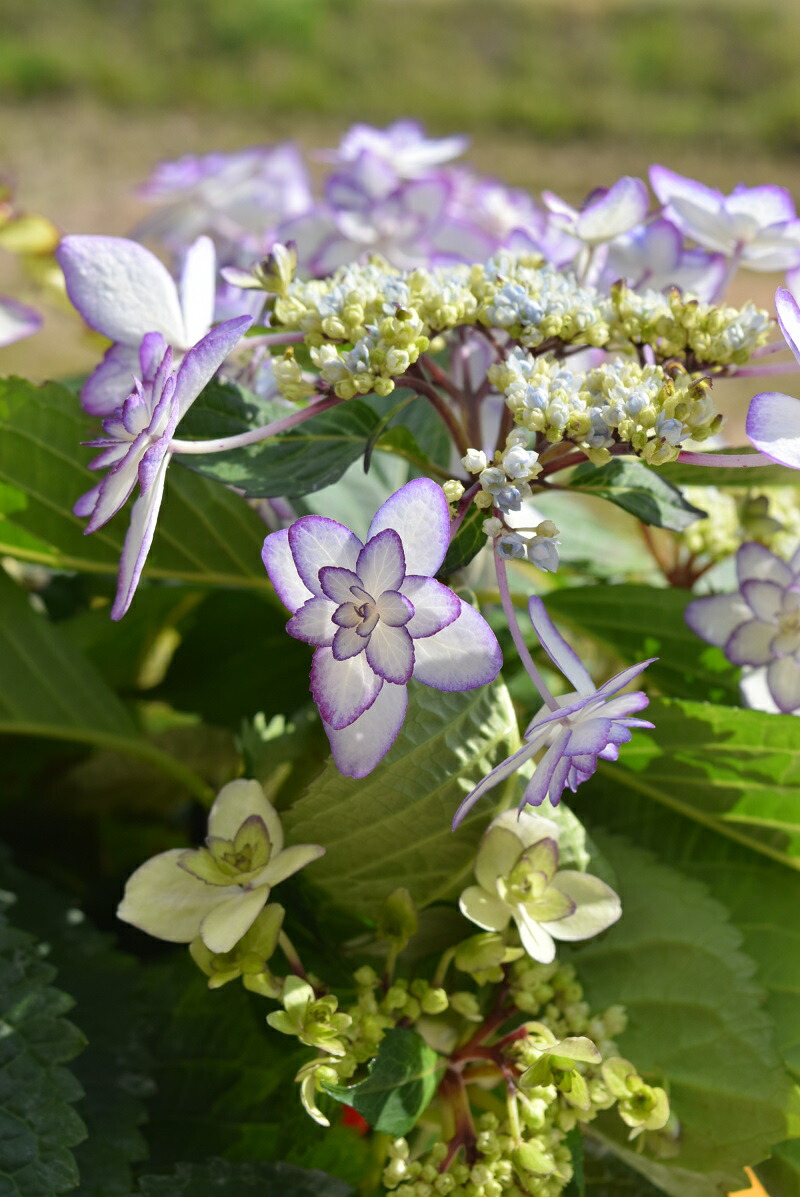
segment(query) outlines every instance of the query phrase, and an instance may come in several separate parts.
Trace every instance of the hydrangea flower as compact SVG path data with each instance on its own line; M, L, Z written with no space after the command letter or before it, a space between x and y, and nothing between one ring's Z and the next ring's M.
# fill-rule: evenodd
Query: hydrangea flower
M368 775L390 748L400 730L407 708L406 684L411 678L444 691L459 691L485 685L496 678L503 659L495 636L481 615L434 578L448 550L451 512L441 487L425 478L409 482L380 506L370 525L365 544L343 525L322 516L306 516L266 538L263 553L264 565L280 599L293 614L286 631L316 647L311 672L311 693L320 710L336 764L343 774L358 778Z
M207 845L198 849L171 849L152 858L135 871L127 883L124 896L117 912L118 917L155 937L175 943L191 943L198 935L210 953L229 953L252 926L265 906L272 887L323 855L322 846L302 844L285 848L283 830L277 813L257 781L239 779L222 787L209 813Z
M42 319L38 312L16 300L6 297L0 297L0 348L10 345L31 335L38 331L41 326Z
M740 547L735 558L739 590L733 594L705 596L690 603L686 610L686 620L692 630L704 640L723 649L727 658L734 664L765 670L766 685L780 712L789 713L800 709L800 548L788 564L760 544L749 541Z
M344 165L357 161L366 152L384 161L399 178L414 179L426 174L430 169L461 155L469 144L469 138L463 135L453 135L443 138L428 138L421 123L408 119L400 119L382 129L364 124L355 124L344 135L337 149L319 152L318 157L326 161Z
M800 468L800 400L779 392L763 392L754 396L749 406L746 422L746 433L753 446L775 462L794 469ZM800 307L792 294L786 288L778 288L775 303L778 323L789 348L800 366Z
M750 269L760 271L784 270L800 263L800 224L791 195L786 189L772 185L749 188L738 184L729 196L657 164L650 169L651 186L665 209L665 216L705 249L739 260Z
M558 828L554 822L529 812L504 812L492 822L479 845L475 866L476 885L468 887L460 897L459 906L466 918L487 931L503 931L513 918L526 953L540 963L551 963L555 957L555 940L579 941L600 933L620 918L621 905L617 894L600 879L577 870L559 869Z
M90 463L91 469L109 469L103 481L80 498L73 509L75 514L89 520L84 533L93 533L119 511L139 484L140 496L132 508L130 526L124 542L116 598L111 611L111 619L121 619L132 601L153 537L163 494L166 471L172 456L169 446L177 424L251 323L250 317L240 317L216 327L188 352L177 372L171 374L172 352L167 349L150 384L135 380L135 388L120 408L102 422L105 436L86 443L102 451Z
M588 246L595 246L610 241L641 223L647 214L650 198L643 180L625 175L609 188L598 188L593 191L580 209L576 209L548 190L543 193L543 200L552 214L556 225Z
M653 724L634 716L648 705L648 698L642 691L620 694L655 658L631 666L616 675L598 689L580 660L554 626L541 600L535 596L529 598L529 614L535 631L545 652L576 689L556 699L558 710L544 706L526 729L523 747L497 766L464 799L454 819L454 827L458 826L480 797L507 778L542 749L546 749L525 789L520 805L540 805L546 797L556 806L566 785L573 791L596 771L598 760L617 760L620 745L630 741L633 728L652 728Z
M610 242L607 262L599 285L609 287L619 278L625 278L634 289L649 288L663 290L675 285L709 302L724 279L726 264L724 256L685 247L683 235L676 225L666 219L659 219L633 229Z
M114 342L100 364L84 383L80 397L85 410L96 416L110 416L130 392L133 375L140 376L145 384L152 381L168 345L178 360L210 330L214 315L215 291L215 250L208 237L198 238L187 251L178 285L158 258L133 240L95 235L70 235L63 239L55 255L64 273L68 297L88 325Z

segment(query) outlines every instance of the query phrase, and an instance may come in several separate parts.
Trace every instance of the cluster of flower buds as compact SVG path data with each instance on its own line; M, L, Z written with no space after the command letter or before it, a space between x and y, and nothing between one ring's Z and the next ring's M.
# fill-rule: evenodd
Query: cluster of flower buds
M743 543L753 541L764 545L779 556L791 555L800 538L800 506L797 489L793 487L765 487L749 488L745 485L739 488L698 487L688 486L682 487L683 494L689 503L706 513L706 518L696 520L679 534L680 540L689 553L705 562L719 562L735 554Z

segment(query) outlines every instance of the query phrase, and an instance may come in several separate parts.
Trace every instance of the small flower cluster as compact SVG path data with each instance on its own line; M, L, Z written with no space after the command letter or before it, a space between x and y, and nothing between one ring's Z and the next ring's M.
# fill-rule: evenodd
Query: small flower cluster
M531 496L530 480L535 478L541 471L537 452L527 449L528 435L523 429L515 429L506 439L505 449L496 451L493 462L490 466L484 451L470 448L462 459L462 464L467 472L478 476L481 490L476 499L477 507L496 507L505 513L520 510L522 500Z
M679 534L679 540L692 555L714 564L731 556L747 541L758 542L780 556L791 553L800 539L800 505L796 488L786 487L765 487L749 488L744 485L740 488L696 487L684 485L682 492L689 503L707 513L705 519L696 520Z
M539 434L552 444L567 440L582 448L593 463L600 465L609 459L609 447L623 444L650 464L657 465L677 458L684 440L702 440L716 432L722 419L715 411L706 379L693 377L679 366L641 365L631 358L613 360L585 371L573 370L566 364L550 357L535 357L518 347L504 361L489 368L489 379L504 395L517 425Z
M749 302L742 309L703 302L674 288L667 293L651 290L636 291L622 282L611 286L613 313L611 339L651 346L660 359L679 358L695 369L744 365L750 358L754 350L766 344L773 333L773 322L768 313Z

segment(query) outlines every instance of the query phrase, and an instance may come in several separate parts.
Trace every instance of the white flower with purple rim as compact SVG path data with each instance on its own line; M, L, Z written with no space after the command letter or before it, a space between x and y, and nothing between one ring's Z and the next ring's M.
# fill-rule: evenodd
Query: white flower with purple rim
M384 161L399 178L413 179L425 174L428 170L461 155L469 144L469 137L458 135L435 139L426 137L423 126L417 122L409 119L400 119L383 129L363 124L355 124L344 135L337 149L319 152L317 156L323 160L340 164L353 163L366 152Z
M74 513L89 520L84 533L94 532L119 511L139 483L140 496L132 508L130 525L123 547L116 599L112 607L111 618L118 621L125 614L134 595L153 537L163 494L166 472L171 456L169 446L178 423L251 323L250 317L240 317L216 327L187 353L177 372L171 374L172 352L167 349L151 382L147 384L135 379L135 388L119 409L101 423L106 435L86 443L101 450L89 465L93 469L108 469L107 477L75 503Z
M759 543L749 542L739 548L736 559L739 590L732 594L705 596L690 603L685 611L688 626L703 640L722 648L726 656L733 664L750 667L764 673L767 687L779 711L789 714L800 709L800 548L788 564Z
M596 771L598 760L617 760L620 745L629 741L634 728L652 728L653 724L634 716L648 705L648 697L641 691L620 694L655 658L628 667L597 689L582 662L556 629L539 597L529 598L530 618L542 647L553 663L575 687L574 691L555 699L559 709L553 710L545 705L526 729L523 747L492 770L463 801L454 819L454 829L483 795L505 780L541 750L546 750L537 765L520 801L520 810L527 805L538 806L547 798L556 806L566 785L573 791Z
M650 200L646 185L643 180L625 175L609 188L599 188L592 192L580 209L576 209L551 192L543 192L543 199L553 216L553 223L588 246L595 246L612 240L642 222L648 211Z
M13 344L37 332L42 325L42 318L35 310L13 299L5 297L0 297L0 348Z
M618 895L598 878L577 870L559 869L558 827L554 822L523 810L503 813L491 823L479 846L475 866L476 885L467 888L460 897L459 906L466 918L485 930L501 932L514 920L525 952L540 963L551 963L555 957L555 940L571 942L583 940L602 932L620 918L621 906Z
M728 195L655 164L650 171L650 182L657 197L664 206L664 215L703 248L736 259L750 269L758 271L784 270L800 263L800 224L791 195L785 188L771 185L748 188L740 184Z
M358 778L368 775L390 748L401 728L407 708L407 682L413 678L436 689L461 692L494 681L503 662L497 639L481 615L433 577L442 564L450 539L450 511L441 487L428 479L417 479L405 485L384 503L373 518L364 544L345 526L322 516L304 516L289 527L266 537L262 559L278 595L293 615L286 627L290 634L316 647L311 670L311 693L319 708L337 767L343 774Z
M777 463L795 469L800 469L800 400L779 392L762 392L753 397L748 410L746 422L746 432L750 441L758 450ZM790 350L800 366L800 307L792 294L786 288L778 288L775 303L778 323Z
M610 242L608 258L599 284L609 286L622 277L635 289L644 288L663 290L673 286L689 291L710 302L725 276L726 264L724 256L685 247L683 234L676 225L664 218L637 227Z
M114 342L97 368L83 385L80 398L86 411L97 416L110 415L130 392L134 374L146 384L152 381L167 346L171 346L176 362L210 330L214 315L215 293L215 250L208 237L198 238L186 253L180 280L177 285L163 263L144 247L129 239L94 235L72 235L64 238L56 251L71 302L88 325Z

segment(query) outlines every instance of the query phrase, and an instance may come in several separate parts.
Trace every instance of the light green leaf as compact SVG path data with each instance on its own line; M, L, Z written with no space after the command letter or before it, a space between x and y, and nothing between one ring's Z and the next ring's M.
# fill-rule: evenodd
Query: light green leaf
M354 1197L355 1191L347 1183L317 1170L311 1170L284 1163L265 1163L231 1162L221 1159L211 1159L198 1164L179 1164L171 1175L143 1176L136 1191L136 1197L237 1197L248 1194L252 1197Z
M332 902L352 912L374 918L383 899L401 884L408 888L418 906L458 894L470 877L476 845L495 808L491 799L484 800L454 834L450 825L461 800L499 760L510 754L518 743L516 717L503 682L465 693L447 693L412 683L409 687L409 709L402 731L386 758L366 779L355 781L341 776L331 762L283 818L289 841L323 843L327 854L315 863L308 880Z
M4 910L0 915L0 1009L4 1013L0 1043L0 1175L5 1193L12 1197L52 1197L75 1187L79 1176L71 1149L85 1138L85 1126L73 1108L83 1091L71 1071L65 1067L86 1046L84 1036L63 1017L73 1004L68 996L50 986L56 971L43 957L41 946L34 938L12 926Z
M694 507L683 496L680 490L657 472L637 459L615 459L598 468L588 463L575 469L570 478L570 489L595 496L611 502L648 524L680 532L696 520L706 517L706 513Z
M91 536L84 536L85 521L72 514L73 503L100 480L84 464L93 454L79 444L97 433L97 425L79 409L75 395L55 382L39 387L19 379L0 380L0 553L56 568L116 574L129 516L126 509ZM168 476L166 494L144 576L220 585L268 588L260 556L266 528L242 500L225 489L172 464Z
M761 1160L787 1133L787 1113L793 1087L773 1047L771 1022L762 1009L762 994L753 981L754 964L740 952L740 938L721 905L710 898L703 886L620 839L598 834L599 847L617 872L624 915L606 934L570 953L593 1009L622 1000L629 1016L628 1028L617 1039L622 1054L633 1061L646 1080L666 1083L673 1111L681 1127L675 1156L658 1162L627 1147L627 1130L612 1111L595 1125L625 1161L675 1197L705 1197L742 1186L741 1167Z
M374 1129L395 1136L403 1136L411 1130L434 1096L444 1068L444 1060L424 1042L420 1036L409 1030L395 1028L389 1031L379 1045L377 1057L370 1062L368 1077L353 1086L327 1085L325 1091L336 1100L355 1108Z
M553 590L543 598L552 617L594 637L602 645L609 647L628 665L656 655L659 659L647 668L644 681L673 696L739 704L738 669L730 665L719 648L704 645L686 624L683 612L693 596L683 591L630 584L606 585Z
M379 418L369 405L354 399L312 417L294 429L253 445L219 454L187 455L182 462L191 469L219 482L235 487L251 497L300 497L334 483L354 461L363 456L369 439L379 424ZM288 415L285 405L267 403L228 384L211 383L197 400L181 424L178 434L182 439L210 439L234 435Z
M702 703L661 700L650 703L647 714L655 725L654 731L638 730L629 744L623 747L618 765L601 765L601 772L618 793L629 791L647 796L667 807L795 869L800 869L800 742L797 718Z
M186 785L194 793L205 798L208 787L194 772L141 736L121 702L77 648L65 637L59 628L33 610L24 592L0 568L0 734L30 735L89 743L144 758Z

